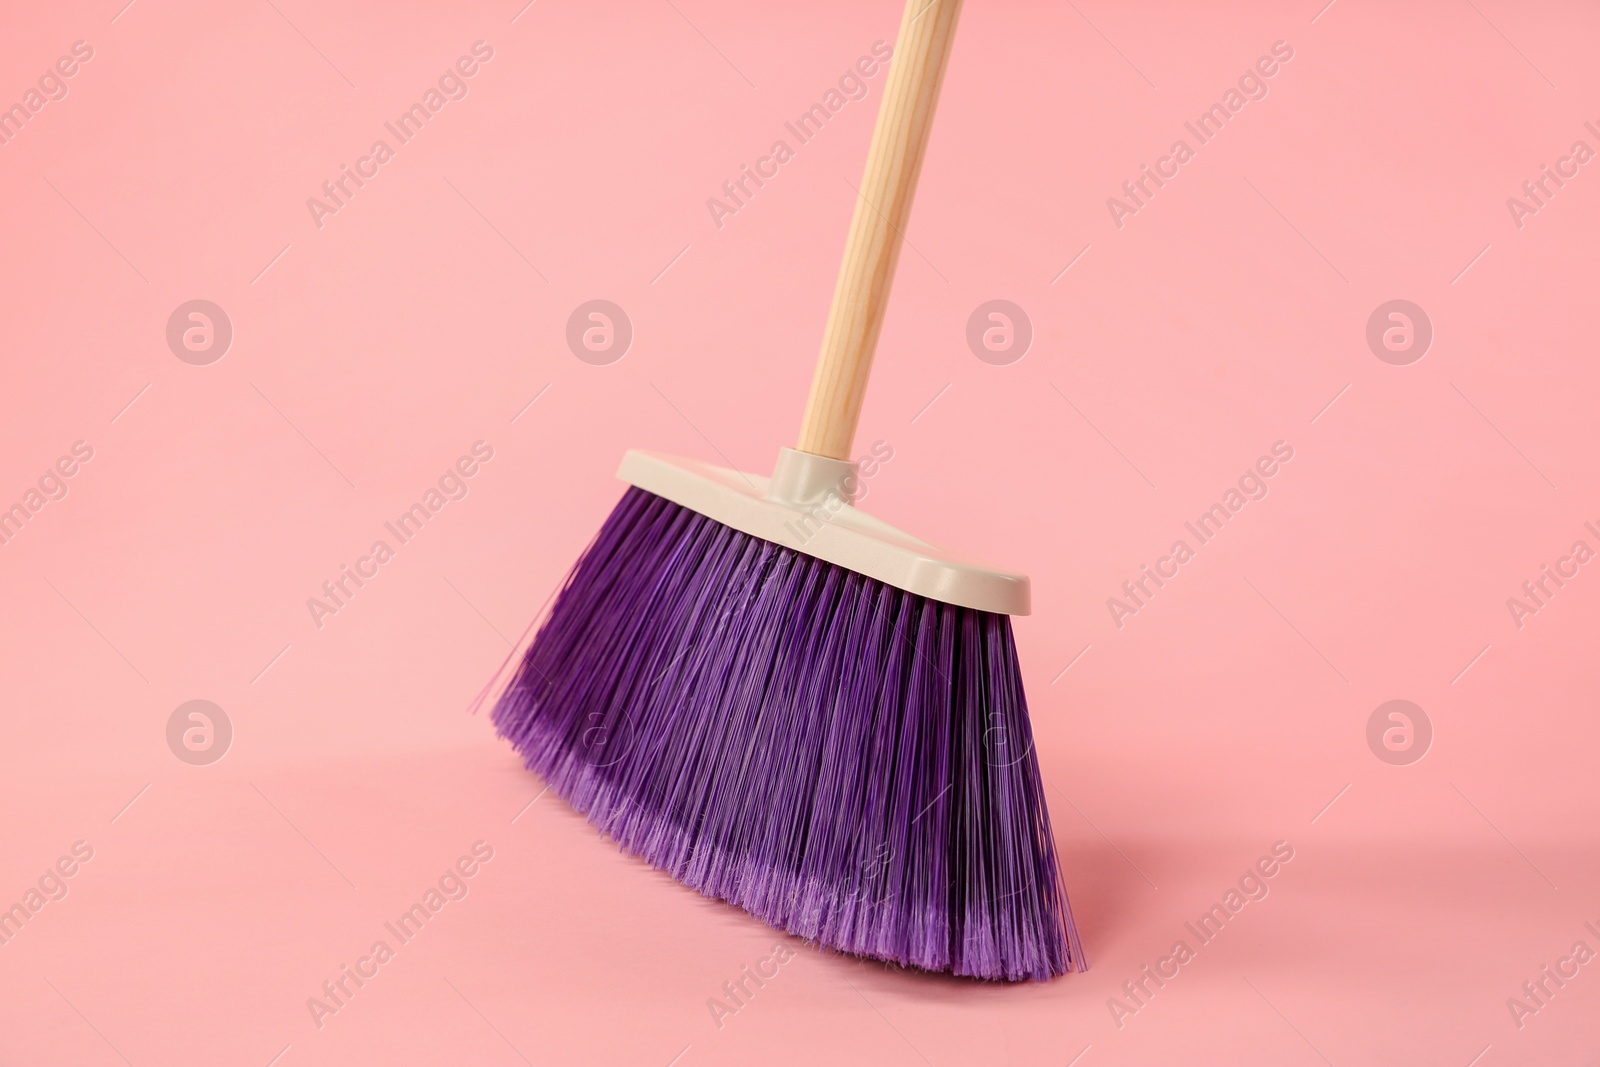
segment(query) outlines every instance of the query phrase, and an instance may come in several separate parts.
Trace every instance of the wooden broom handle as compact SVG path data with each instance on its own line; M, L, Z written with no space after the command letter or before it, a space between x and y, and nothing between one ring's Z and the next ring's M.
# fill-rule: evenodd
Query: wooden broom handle
M797 446L799 451L848 461L877 342L961 6L961 0L908 0L902 21L861 184Z

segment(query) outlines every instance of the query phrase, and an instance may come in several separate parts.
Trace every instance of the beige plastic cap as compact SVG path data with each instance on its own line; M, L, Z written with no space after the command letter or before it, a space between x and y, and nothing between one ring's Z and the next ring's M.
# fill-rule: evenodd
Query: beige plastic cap
M783 448L772 478L636 449L626 453L617 474L621 480L740 531L865 575L917 595L959 606L1008 615L1028 615L1031 609L1030 583L1027 576L993 569L925 543L857 509L852 503L859 480L855 464Z

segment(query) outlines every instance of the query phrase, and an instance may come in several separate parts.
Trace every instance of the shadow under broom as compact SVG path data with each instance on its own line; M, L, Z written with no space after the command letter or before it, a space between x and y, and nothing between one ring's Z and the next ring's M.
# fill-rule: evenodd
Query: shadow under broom
M966 563L854 509L860 475L849 451L961 0L909 0L868 158L798 449L782 449L772 479L647 453L629 452L618 475L631 486L573 570L492 713L493 723L548 785L621 845L705 894L735 904L780 929L840 951L908 966L988 979L1044 979L1085 965L1057 865L1009 616L1030 610L1027 578Z

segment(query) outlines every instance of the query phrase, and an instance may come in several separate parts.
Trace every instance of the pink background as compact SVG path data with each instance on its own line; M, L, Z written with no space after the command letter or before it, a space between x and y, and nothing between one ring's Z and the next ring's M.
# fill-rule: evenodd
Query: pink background
M871 1062L889 1064L1592 1064L1600 1053L1600 964L1589 964L1519 1029L1505 1002L1600 923L1595 697L1600 573L1590 564L1519 630L1505 602L1600 520L1593 323L1600 175L1592 162L1519 229L1505 201L1600 123L1599 14L1577 3L1147 5L970 4L963 18L857 445L894 444L866 506L906 529L1032 574L1037 612L1016 624L1058 843L1092 969L1045 985L1003 988L890 970L806 948L719 1029L706 1001L785 938L616 852L529 775L469 705L615 502L621 451L638 446L765 470L797 426L884 74L718 230L705 203L899 23L894 0L785 7L713 1L352 5L98 0L0 15L0 104L19 100L78 39L95 54L1 151L0 506L10 507L79 439L95 455L0 553L0 907L15 903L80 839L95 854L0 952L0 1062L282 1064ZM1117 628L1105 603L1279 439L1295 457L1140 613ZM479 439L495 458L320 630L305 603ZM447 107L319 230L305 204L479 39L495 52ZM1114 1021L1111 999L1279 840L1296 850L1270 887L1136 1014ZM1119 230L1105 204L1280 39L1295 53L1226 128ZM480 839L495 857L320 1030L305 1003ZM967 316L994 297L1024 307L1036 336L1020 362L992 367L966 348ZM593 367L566 348L567 316L594 297L622 305L636 334L620 362ZM1397 297L1425 308L1436 334L1424 359L1394 367L1366 347L1368 315ZM192 698L220 704L235 730L225 759L191 767L166 746L168 716ZM172 309L198 298L225 308L236 336L220 362L182 363L164 339ZM1423 760L1393 767L1367 747L1367 718L1391 698L1423 707L1436 734Z

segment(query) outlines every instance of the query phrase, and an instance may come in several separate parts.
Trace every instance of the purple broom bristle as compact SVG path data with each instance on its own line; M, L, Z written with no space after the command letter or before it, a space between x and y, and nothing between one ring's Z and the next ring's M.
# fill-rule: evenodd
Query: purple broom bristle
M842 952L983 979L1045 979L1085 965L1056 860L1009 617L940 603L743 533L638 488L629 488L575 568L493 712L493 723L555 791L622 846L705 894L742 907L773 926Z

